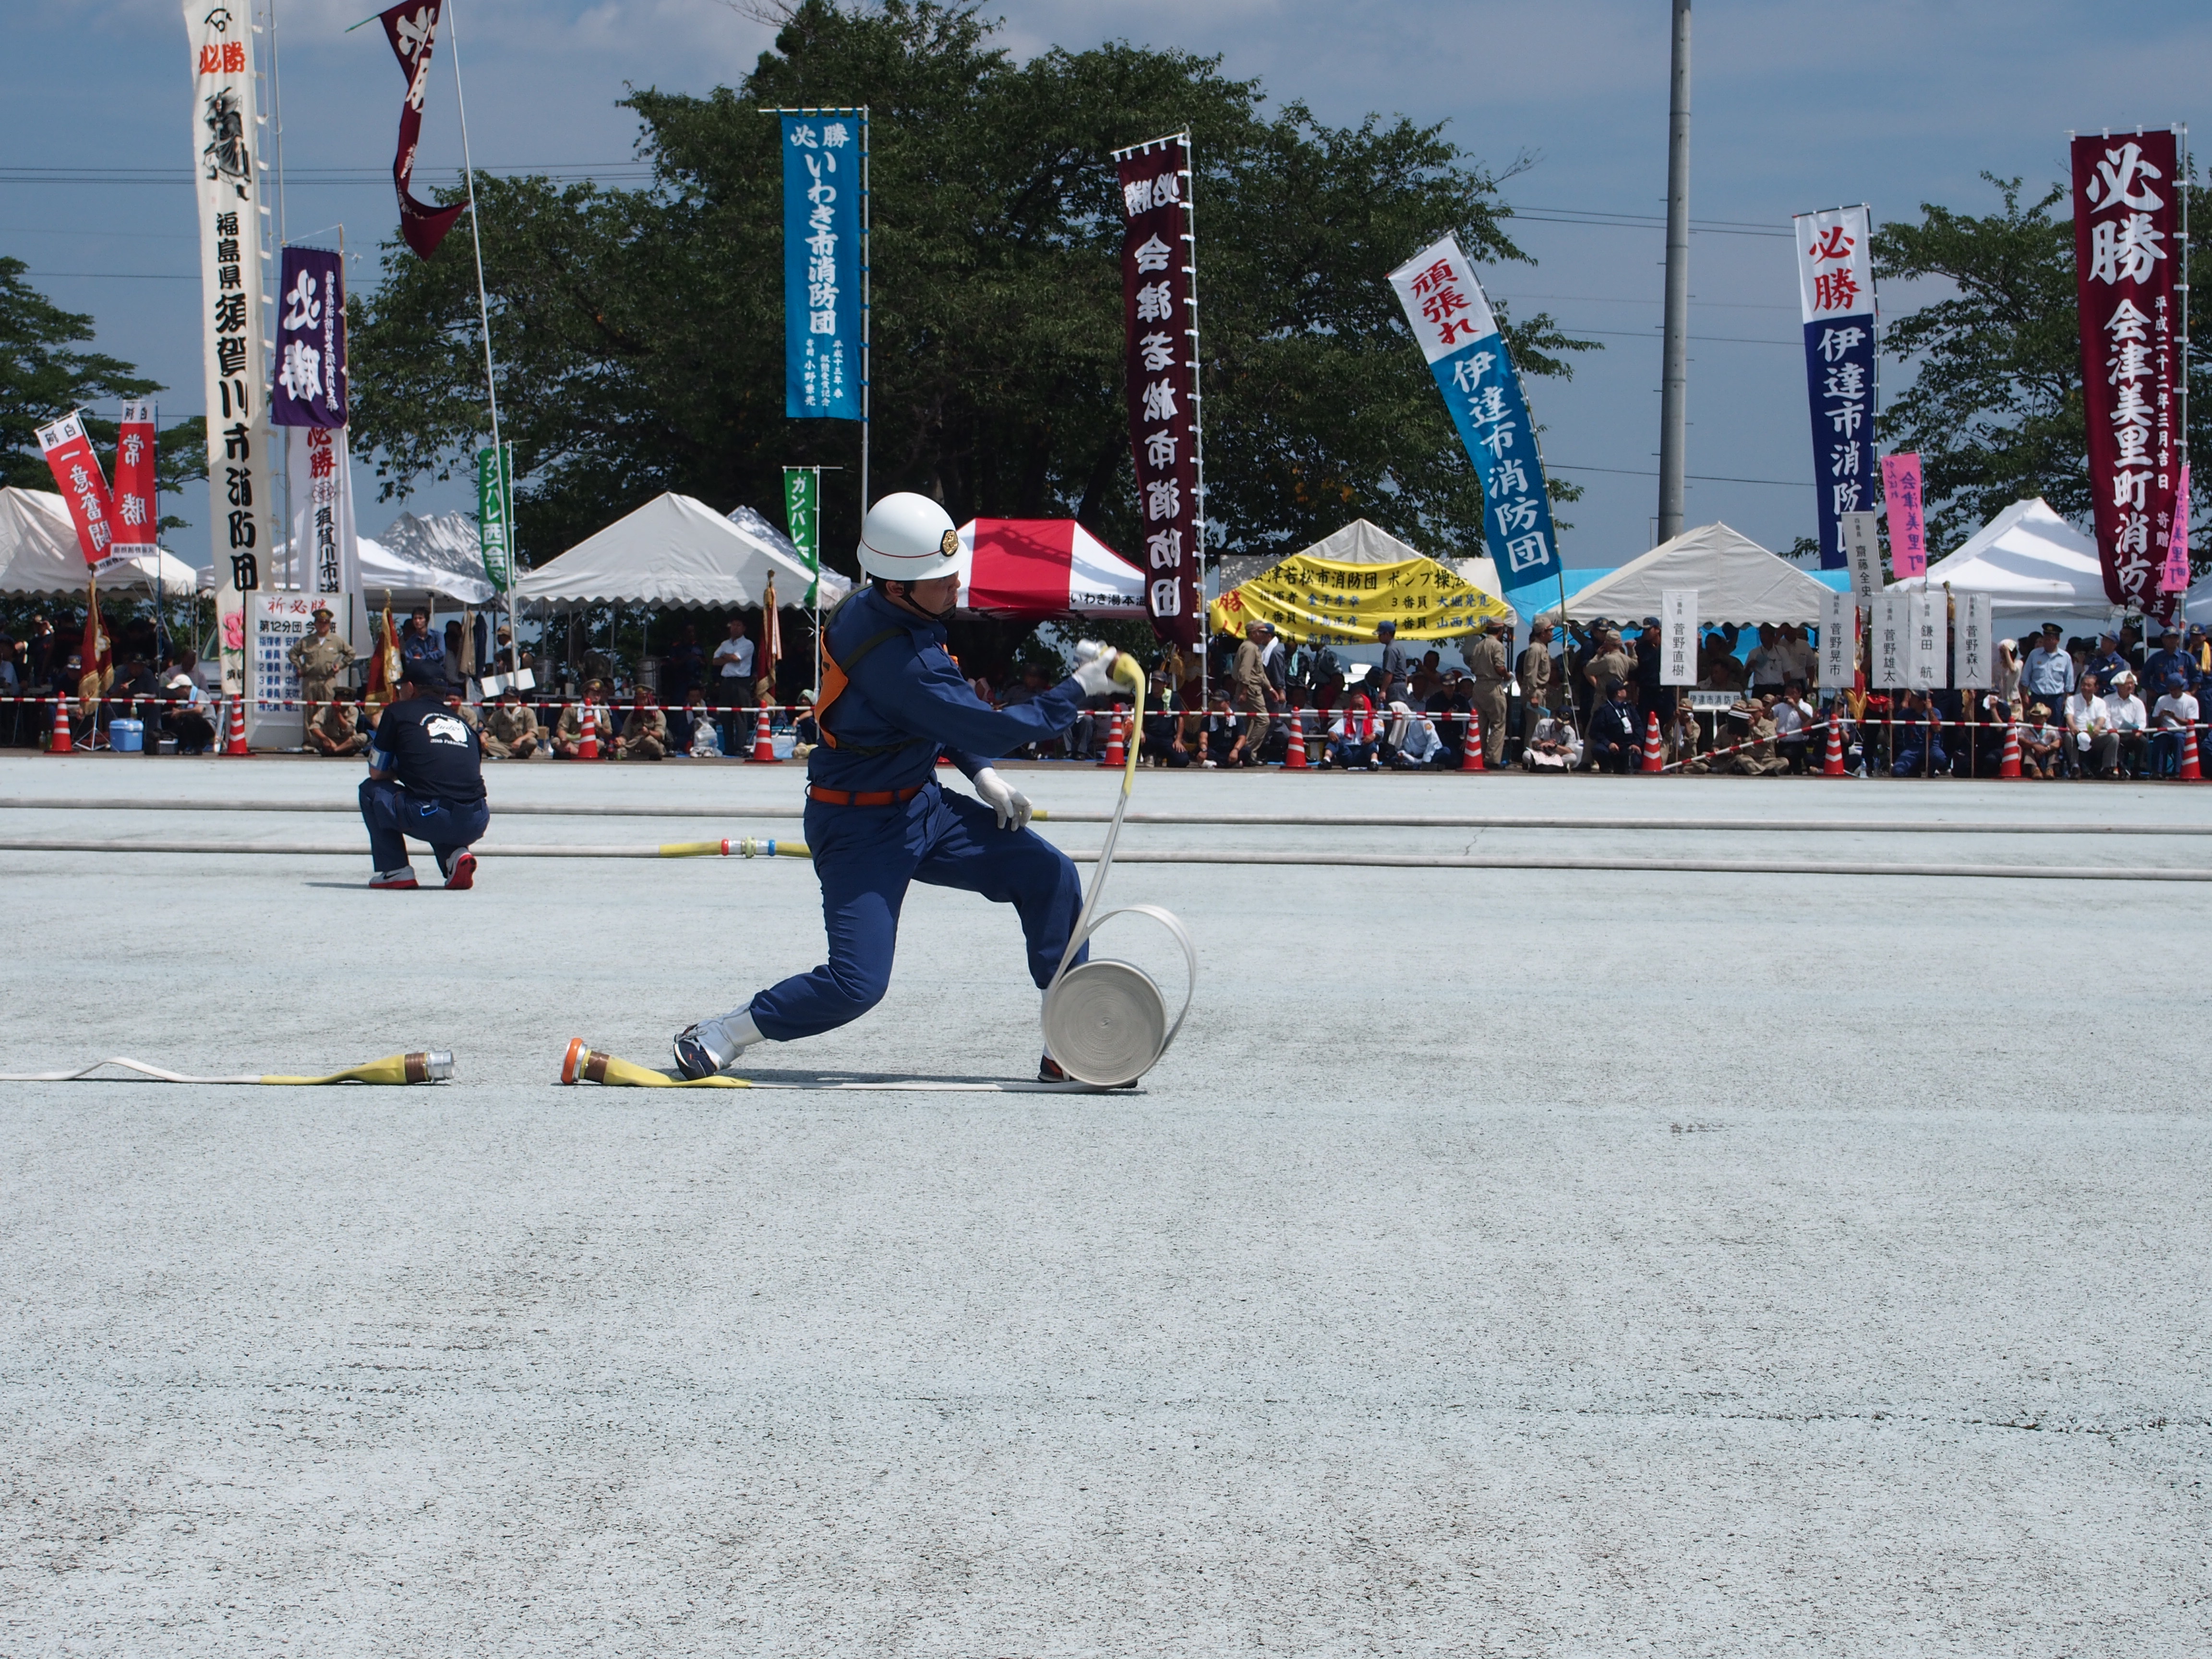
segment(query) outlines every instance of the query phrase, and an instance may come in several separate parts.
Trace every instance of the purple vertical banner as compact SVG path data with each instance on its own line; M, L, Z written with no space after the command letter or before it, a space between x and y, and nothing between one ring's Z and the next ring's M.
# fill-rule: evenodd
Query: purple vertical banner
M1891 548L1892 578L1895 580L1924 576L1928 566L1920 457L1914 453L1884 456L1880 463Z
M326 250L288 246L283 249L277 313L276 357L270 416L274 425L332 428L346 424L348 399L342 269L339 254Z

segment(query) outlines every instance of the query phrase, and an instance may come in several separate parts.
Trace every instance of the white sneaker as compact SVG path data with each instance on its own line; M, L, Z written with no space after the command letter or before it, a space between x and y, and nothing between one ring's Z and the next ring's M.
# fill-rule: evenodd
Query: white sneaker
M730 1067L747 1048L765 1040L751 1019L748 1007L733 1010L718 1018L696 1023L678 1033L672 1042L677 1069L690 1079L712 1076Z

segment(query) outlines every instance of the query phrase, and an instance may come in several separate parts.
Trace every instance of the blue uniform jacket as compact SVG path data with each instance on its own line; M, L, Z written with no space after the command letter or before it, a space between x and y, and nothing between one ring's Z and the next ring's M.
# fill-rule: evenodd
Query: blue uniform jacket
M1009 750L1054 736L1073 724L1085 695L1071 678L1024 704L995 711L976 696L945 647L945 629L893 606L870 586L842 605L825 630L828 655L846 667L849 683L829 712L826 723L843 749L820 744L808 757L809 781L836 789L866 792L911 788L931 780L940 750L969 777ZM849 659L867 641L891 629L898 631L854 662ZM878 755L854 752L901 744L907 746Z

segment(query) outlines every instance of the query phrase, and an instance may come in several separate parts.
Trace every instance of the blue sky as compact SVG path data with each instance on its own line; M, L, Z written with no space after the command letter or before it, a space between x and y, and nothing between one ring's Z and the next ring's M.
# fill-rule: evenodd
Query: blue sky
M1812 531L1812 461L1787 227L1793 210L1867 200L1879 218L1911 216L1923 200L1983 211L1996 199L1979 173L2023 174L2032 186L2063 175L2066 129L2192 121L2212 57L2212 6L2148 3L2125 9L2022 0L1851 4L1712 0L1695 14L1690 419L1691 522L1722 519L1771 547ZM1540 307L1607 348L1582 359L1572 383L1531 382L1549 463L1588 489L1562 538L1571 565L1613 565L1645 548L1654 513L1668 67L1668 0L1563 0L1507 7L1484 0L1401 0L1351 7L1314 0L1034 0L994 8L1017 55L1113 37L1222 55L1224 70L1343 124L1374 111L1444 121L1458 143L1496 166L1527 150L1539 158L1505 191L1523 216L1512 232L1539 264L1486 272L1493 293L1522 314ZM14 15L0 242L58 303L95 317L99 343L165 382L164 419L199 412L195 217L183 169L192 149L183 14L166 0L68 0ZM629 82L699 93L741 77L769 39L769 28L720 0L455 0L477 164L617 172L631 163L635 124L614 105ZM290 232L318 241L341 221L365 281L394 222L388 173L401 81L377 27L345 34L372 0L276 0ZM420 163L425 187L460 160L448 46L442 43ZM31 182L62 169L173 171L176 180ZM360 475L362 529L374 532L395 512ZM419 511L465 504L450 485L405 503ZM207 561L204 531L173 538L185 558ZM1923 296L1891 290L1882 302L1893 315ZM204 499L194 490L180 510L197 521Z

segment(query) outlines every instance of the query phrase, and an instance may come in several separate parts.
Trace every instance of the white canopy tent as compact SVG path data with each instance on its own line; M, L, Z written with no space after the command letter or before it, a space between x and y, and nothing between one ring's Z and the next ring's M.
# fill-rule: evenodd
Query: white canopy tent
M1931 564L1924 578L1910 578L1889 585L1892 591L1917 592L1948 586L1954 593L1989 593L1995 623L2051 621L2104 628L2119 611L2106 595L2101 562L2094 542L2037 497L2008 506L1952 554Z
M1232 556L1215 561L1209 568L1209 578L1218 594L1261 574L1291 556L1347 564L1394 564L1431 556L1366 520L1359 518L1297 552L1272 557L1262 556ZM1465 580L1492 596L1502 596L1493 561L1486 556L1438 560Z
M66 503L58 493L0 487L0 592L25 595L83 594L87 585L87 567ZM104 562L98 578L105 590L141 589L151 593L157 580L168 594L189 596L197 592L207 573L160 549L155 553Z
M517 601L572 605L613 603L673 609L743 610L761 605L769 575L775 577L779 605L797 605L804 600L813 575L793 554L694 499L671 492L659 496L523 577L514 589ZM850 583L827 568L820 573L820 599L826 606L845 595Z
M1818 624L1825 585L1723 523L1716 522L1684 532L1572 594L1565 609L1570 621L1588 622L1601 618L1632 623L1661 612L1664 589L1695 589L1699 623Z

